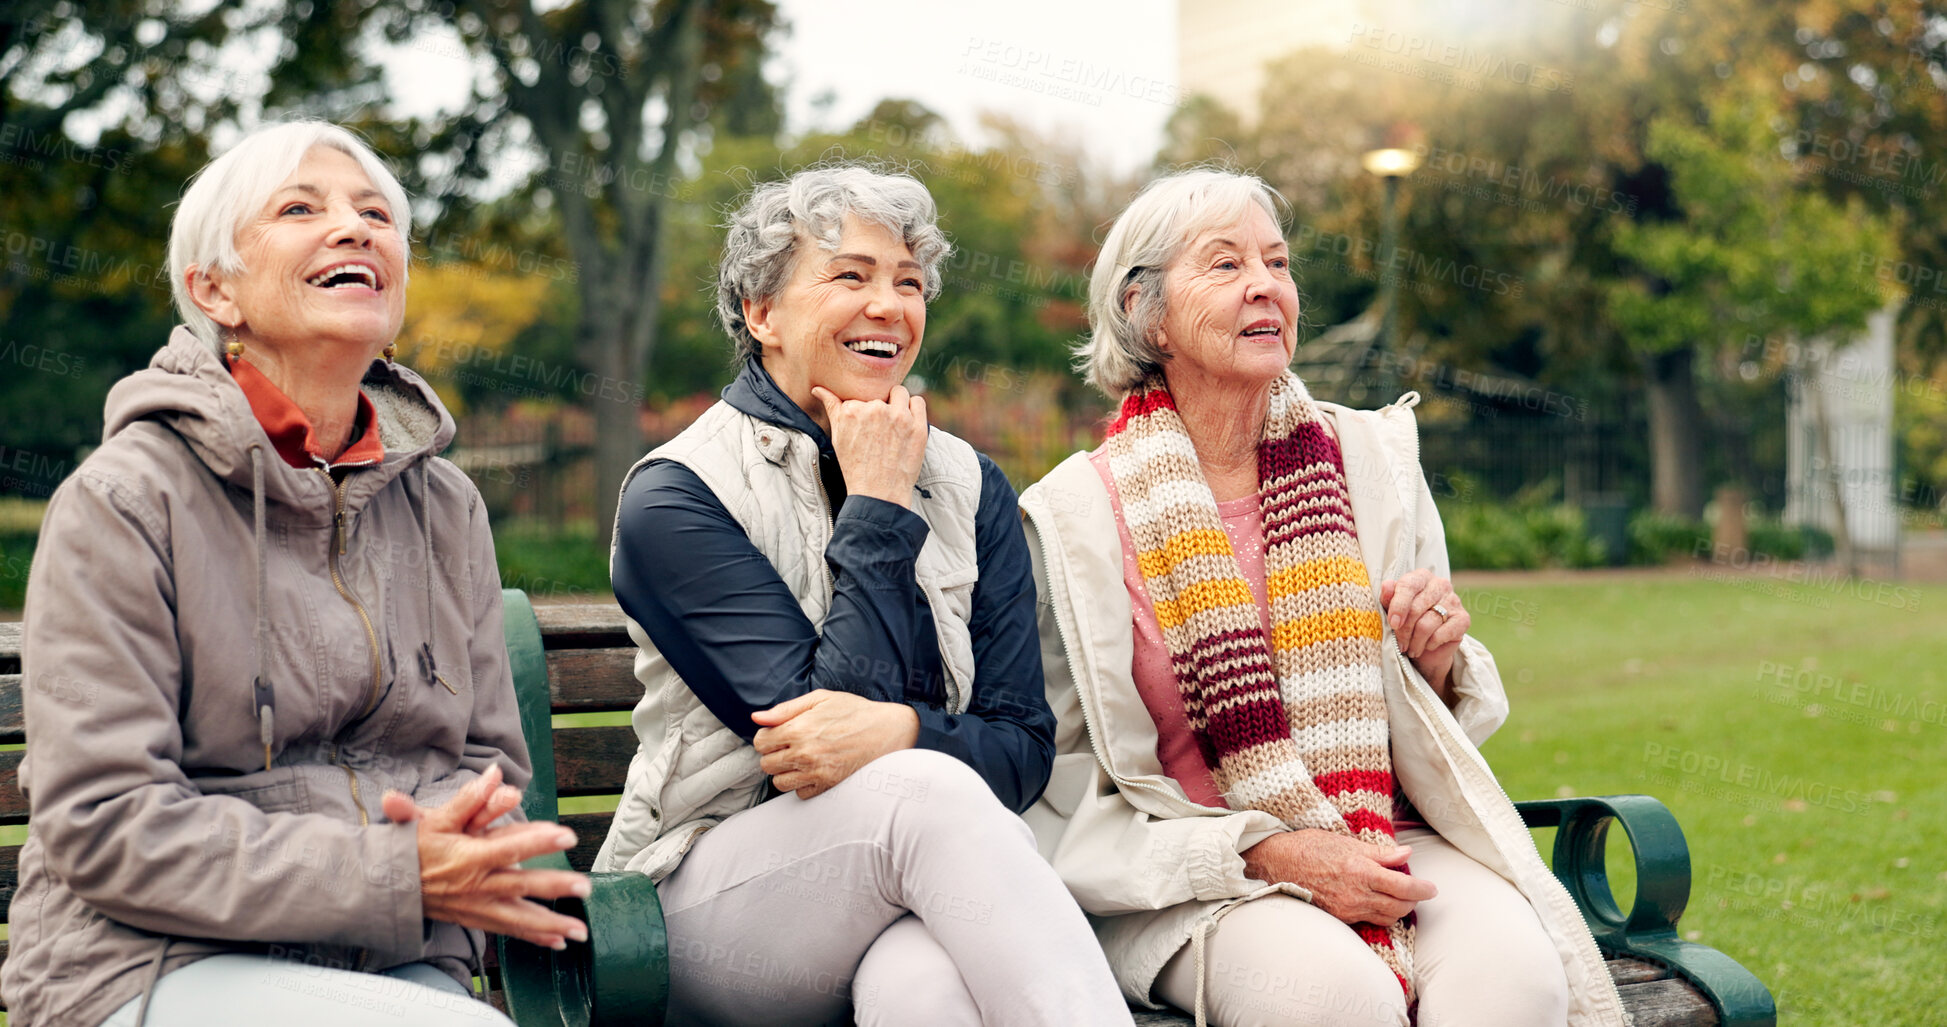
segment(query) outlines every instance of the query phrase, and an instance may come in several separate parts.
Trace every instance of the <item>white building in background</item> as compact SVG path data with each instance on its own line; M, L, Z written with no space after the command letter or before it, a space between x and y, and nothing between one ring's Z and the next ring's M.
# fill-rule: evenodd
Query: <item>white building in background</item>
M1813 525L1837 535L1839 526L1834 499L1843 505L1845 524L1854 546L1863 552L1893 553L1898 549L1900 520L1894 457L1894 391L1899 373L1895 363L1894 313L1890 308L1869 316L1865 331L1846 344L1812 343L1792 371L1792 390L1788 410L1786 522ZM1829 432L1824 446L1819 437L1820 411Z
M1183 97L1201 94L1215 98L1249 124L1256 120L1267 64L1308 46L1346 46L1358 27L1368 22L1367 4L1354 0L1335 2L1309 0L1177 0L1179 81Z

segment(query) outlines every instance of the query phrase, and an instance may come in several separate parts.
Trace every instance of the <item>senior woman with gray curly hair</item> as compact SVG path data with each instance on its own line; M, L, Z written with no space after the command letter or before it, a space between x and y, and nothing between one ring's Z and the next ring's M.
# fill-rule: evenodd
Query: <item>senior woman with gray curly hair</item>
M635 670L646 691L632 718L641 743L596 870L639 871L657 879L669 937L673 1023L1128 1024L1131 1018L1083 918L1014 812L1033 804L1047 778L1054 725L1043 696L1032 583L1012 487L991 460L927 422L925 403L902 386L918 354L947 246L929 193L912 177L833 164L757 187L731 219L719 273L718 312L745 365L714 407L631 470L622 487L612 553L613 586L640 650Z
M504 644L493 544L478 492L461 471L439 458L455 425L424 380L391 360L402 320L408 256L408 199L381 160L343 128L309 121L280 124L251 134L196 175L174 217L168 254L182 326L144 369L118 382L107 398L105 438L49 502L26 598L22 695L31 755L20 770L32 815L10 914L11 948L1 976L13 1025L445 1025L509 1021L467 996L487 929L557 948L586 937L585 925L533 901L588 894L582 874L516 869L518 861L572 846L574 833L556 824L519 823L518 790L531 776Z
M1593 938L1476 748L1505 720L1508 704L1491 654L1466 632L1470 619L1449 578L1442 525L1419 466L1413 395L1373 412L1314 401L1288 366L1295 347L1299 303L1274 192L1253 176L1201 168L1158 179L1135 198L1109 231L1090 283L1091 336L1080 352L1091 382L1121 405L1098 450L1073 455L1022 496L1037 573L1048 695L1060 722L1053 780L1028 818L1096 928L1125 994L1145 1004L1170 1003L1223 1026L1300 1024L1423 1025L1620 1025L1626 1020Z

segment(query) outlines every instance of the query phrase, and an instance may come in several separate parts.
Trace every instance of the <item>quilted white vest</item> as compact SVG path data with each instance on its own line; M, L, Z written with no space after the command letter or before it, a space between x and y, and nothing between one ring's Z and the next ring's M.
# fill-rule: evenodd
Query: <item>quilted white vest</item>
M630 619L627 630L639 648L633 671L646 690L631 719L640 744L631 762L623 796L594 868L598 872L633 870L661 879L674 869L700 832L772 795L755 749L717 719L671 668L641 626ZM652 460L670 460L688 467L706 484L777 571L812 623L822 628L834 588L824 554L833 527L819 475L817 443L803 433L751 416L719 401L677 437L647 454L625 477L622 489ZM975 527L982 476L975 450L960 438L932 429L911 505L930 527L915 564L915 578L933 612L951 711L965 711L975 675L969 621L978 572Z

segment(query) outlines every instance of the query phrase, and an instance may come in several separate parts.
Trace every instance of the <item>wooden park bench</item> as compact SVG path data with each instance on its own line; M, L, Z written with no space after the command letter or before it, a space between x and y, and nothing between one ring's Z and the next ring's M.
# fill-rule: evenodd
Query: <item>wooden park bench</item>
M1749 971L1719 951L1681 939L1676 927L1690 896L1690 861L1682 832L1666 807L1648 796L1629 795L1517 803L1530 827L1556 829L1552 864L1587 919L1637 1027L1771 1027L1777 1018L1770 993ZM606 834L612 813L559 813L560 798L619 795L637 741L628 725L553 724L557 715L630 712L642 693L633 673L634 648L615 604L554 604L532 607L523 592L507 591L506 636L525 730L536 771L523 804L529 818L559 820L576 830L580 844L552 862L587 871ZM652 1025L660 1023L667 995L666 941L654 889L641 874L595 874L589 899L559 903L563 910L588 919L592 940L557 953L498 938L495 997L521 1025ZM0 744L22 742L18 625L0 624ZM1605 866L1608 831L1619 823L1635 851L1635 897L1626 914L1611 896ZM25 824L27 809L15 783L21 752L0 752L0 824ZM17 861L16 848L0 848L0 898L12 899ZM1179 1013L1140 1011L1136 1021L1145 1026L1190 1022Z

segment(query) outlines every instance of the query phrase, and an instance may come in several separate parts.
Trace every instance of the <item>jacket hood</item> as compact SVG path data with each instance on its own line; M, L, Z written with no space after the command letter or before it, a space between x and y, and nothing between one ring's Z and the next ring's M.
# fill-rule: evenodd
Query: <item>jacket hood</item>
M276 458L270 439L256 419L242 391L220 359L185 327L178 326L145 369L123 378L110 391L105 405L103 442L139 423L152 420L178 434L215 476L247 490L252 486L250 450L254 445L263 449L265 499L274 504L329 509L331 484L326 476L295 468ZM346 492L347 509L355 508L410 466L445 449L455 435L455 423L428 384L417 374L396 364L375 360L360 385L377 412L376 428L386 451L382 464L349 476Z
M835 456L828 435L812 419L810 415L784 394L756 357L747 358L745 367L736 379L722 391L721 398L732 407L743 413L808 435L816 442L820 453L828 457Z

